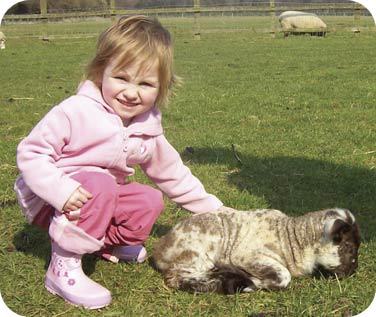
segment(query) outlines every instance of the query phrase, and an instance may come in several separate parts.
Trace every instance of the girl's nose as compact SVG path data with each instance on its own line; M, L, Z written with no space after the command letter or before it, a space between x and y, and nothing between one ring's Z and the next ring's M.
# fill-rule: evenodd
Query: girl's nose
M123 91L123 96L128 100L132 101L137 99L138 97L138 89L137 85L131 84L129 84Z

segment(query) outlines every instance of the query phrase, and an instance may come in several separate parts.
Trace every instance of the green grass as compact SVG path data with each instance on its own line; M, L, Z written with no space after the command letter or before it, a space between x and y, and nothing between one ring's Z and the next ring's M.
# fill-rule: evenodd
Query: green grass
M362 231L359 267L355 275L339 281L305 277L293 280L288 289L278 292L261 291L231 296L211 294L190 294L165 288L160 275L148 265L113 265L91 256L84 257L84 268L88 275L113 291L113 302L107 309L91 312L73 307L46 292L43 281L49 258L49 243L45 233L28 225L21 214L12 189L17 174L15 154L17 144L52 106L74 92L86 61L92 56L95 45L95 38L43 42L28 38L10 37L6 50L0 52L0 138L0 292L7 305L17 313L26 316L250 316L261 312L269 316L347 316L350 312L354 315L366 309L374 296L376 283L376 221L373 213L376 209L376 151L374 139L376 131L376 96L374 66L376 62L376 33L374 27L366 27L358 37L344 29L330 33L326 38L301 36L284 39L279 35L274 39L265 33L243 27L253 19L211 18L203 21L204 30L200 41L194 41L187 20L164 20L175 35L176 71L185 81L163 116L166 136L182 155L185 162L201 180L208 191L218 196L226 205L241 209L265 207L278 208L291 215L334 206L349 208L354 211ZM182 217L190 215L166 199L166 209L156 225L146 246L151 253L153 242ZM29 25L20 25L19 35L27 31ZM63 32L64 24L56 24L56 33ZM148 182L139 171L134 179ZM71 31L80 30L80 25L70 24ZM332 18L333 24L343 23L341 18ZM232 149L232 143L242 163L238 162ZM193 147L193 153L185 152L185 147ZM223 30L216 25L228 25Z

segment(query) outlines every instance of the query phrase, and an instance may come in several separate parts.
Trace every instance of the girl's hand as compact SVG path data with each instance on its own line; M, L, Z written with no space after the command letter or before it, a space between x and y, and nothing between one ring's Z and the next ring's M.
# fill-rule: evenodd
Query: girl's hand
M82 187L78 187L73 193L63 207L63 211L64 213L68 213L72 211L75 211L83 207L83 206L88 200L92 198L92 194L86 190Z
M230 207L225 206L221 206L218 210L224 212L229 212L234 211L236 210Z

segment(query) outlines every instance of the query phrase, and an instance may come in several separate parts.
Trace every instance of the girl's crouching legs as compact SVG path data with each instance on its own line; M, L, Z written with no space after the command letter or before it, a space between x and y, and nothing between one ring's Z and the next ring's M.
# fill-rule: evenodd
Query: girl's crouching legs
M84 205L80 210L78 221L70 222L64 214L56 212L49 227L49 233L52 241L51 260L46 274L45 283L45 287L52 293L60 296L68 302L74 305L84 306L89 309L97 309L108 305L111 301L111 292L85 275L82 269L81 262L82 255L88 253L93 253L103 248L106 229L111 220L113 212L115 208L117 199L117 184L107 175L96 173L81 173L74 176L82 185L86 189L93 194L93 198Z
M143 262L147 256L146 250L143 245L149 235L154 224L164 208L163 197L162 193L158 190L146 185L142 185L137 183L133 183L121 186L118 204L113 220L106 233L105 242L105 248L101 251L104 258L113 262L123 261L132 262Z

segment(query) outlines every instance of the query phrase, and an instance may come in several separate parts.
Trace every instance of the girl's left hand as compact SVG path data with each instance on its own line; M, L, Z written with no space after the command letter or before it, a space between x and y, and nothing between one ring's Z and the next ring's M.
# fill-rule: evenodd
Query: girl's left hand
M92 194L80 186L73 193L65 204L63 208L63 213L69 213L73 211L75 211L83 207L83 206L88 200L92 198Z
M230 207L224 206L225 205L221 206L218 210L224 212L234 211L236 210Z

